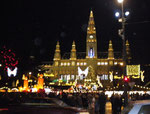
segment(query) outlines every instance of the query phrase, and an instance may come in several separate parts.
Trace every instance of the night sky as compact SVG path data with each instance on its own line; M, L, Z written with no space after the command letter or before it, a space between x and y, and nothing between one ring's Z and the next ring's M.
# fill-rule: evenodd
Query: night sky
M99 52L104 52L108 51L108 44L109 40L112 40L114 49L114 51L122 51L122 41L118 34L118 29L121 28L121 24L117 22L117 18L114 15L116 11L120 10L120 4L117 3L117 0L9 0L5 0L3 4L4 8L4 16L2 16L3 20L1 23L3 30L1 35L0 50L4 46L14 51L19 61L20 68L25 70L29 70L33 66L43 61L52 61L57 41L60 41L61 51L62 55L65 52L70 52L73 40L76 42L76 46L77 52L85 52L86 42L86 29L88 22L90 10L92 9L94 13L94 17L97 31L98 49ZM150 12L150 0L125 0L125 10L130 10L130 15L127 19L126 32L126 37L129 41L131 49L133 61L134 64L150 64L149 48L150 49Z

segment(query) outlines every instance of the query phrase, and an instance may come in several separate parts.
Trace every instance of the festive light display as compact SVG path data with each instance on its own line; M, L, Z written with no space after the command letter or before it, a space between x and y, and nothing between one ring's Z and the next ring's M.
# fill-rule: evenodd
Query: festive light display
M37 88L39 89L43 89L44 79L43 78L43 74L40 74L39 79L38 77L38 81Z
M24 82L24 89L27 90L28 88L28 79L29 78L25 77Z
M145 78L143 74L144 74L145 71L142 71L140 72L141 76L141 81L144 82L144 78Z
M123 80L126 82L129 82L130 80L126 75Z
M88 74L88 71L89 67L87 67L83 72L79 66L78 68L78 75L80 76L85 75L86 78Z
M8 49L4 46L0 53L0 57L1 65L4 70L4 71L8 71L8 75L9 77L11 72L12 73L16 75L16 71L17 69L16 68L18 64L18 59L17 61L16 56L14 52L13 53L11 49Z
M113 70L112 72L108 72L110 73L110 77L109 78L111 83L113 80Z
M140 75L140 65L127 65L127 73L128 77L130 75Z
M54 77L54 74L50 73L52 74L44 73L44 76L49 77Z
M9 66L7 69L7 73L9 77L14 76L16 76L17 72L17 68L16 66L14 70L10 70Z

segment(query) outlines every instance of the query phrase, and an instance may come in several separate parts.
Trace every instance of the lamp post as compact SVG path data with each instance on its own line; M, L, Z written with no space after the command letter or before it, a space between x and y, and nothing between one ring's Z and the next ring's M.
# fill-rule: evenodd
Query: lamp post
M119 34L122 38L123 47L123 51L122 55L124 64L123 71L123 75L125 78L126 74L126 63L127 65L126 60L126 45L125 41L126 43L125 34L125 24L126 20L125 15L128 16L129 14L129 12L124 12L124 0L118 0L118 4L119 2L121 4L121 18L119 18L119 22L123 23L122 24L122 28L120 29L119 30ZM128 82L124 81L124 106L126 107L128 103L128 97L127 90ZM117 11L117 13L115 15L119 17L120 15Z

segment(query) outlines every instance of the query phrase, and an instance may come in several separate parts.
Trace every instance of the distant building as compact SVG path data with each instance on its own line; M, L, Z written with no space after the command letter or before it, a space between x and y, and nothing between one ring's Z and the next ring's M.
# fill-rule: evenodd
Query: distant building
M81 53L77 52L75 43L73 40L71 52L70 53L66 53L62 56L61 57L60 50L61 52L59 42L57 42L56 48L53 61L53 64L45 64L41 65L41 69L47 70L44 75L55 76L50 78L52 78L52 80L56 79L67 80L69 84L70 83L77 81L77 83L81 83L82 84L86 81L90 80L90 83L99 83L99 82L105 87L109 87L115 85L122 82L122 78L124 63L122 57L122 50L119 51L121 52L114 52L113 45L112 41L110 39L108 47L108 52L105 53L101 52L97 52L97 44L96 31L93 13L93 11L90 11L90 13L88 25L87 29L86 46L86 51ZM127 60L129 63L131 58L130 54L129 43L127 39L126 44L126 48Z

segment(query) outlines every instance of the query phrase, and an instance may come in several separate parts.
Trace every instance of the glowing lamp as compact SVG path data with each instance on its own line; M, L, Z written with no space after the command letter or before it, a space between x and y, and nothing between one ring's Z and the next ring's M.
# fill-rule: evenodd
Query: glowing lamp
M118 12L116 12L115 15L116 17L120 17L120 13Z
M118 3L123 3L124 0L118 0Z
M123 82L129 82L130 80L126 75L123 80L125 81Z
M125 12L125 16L127 16L131 13L128 11L127 11Z

